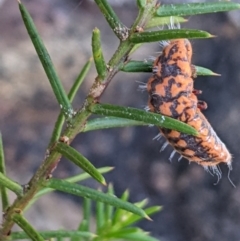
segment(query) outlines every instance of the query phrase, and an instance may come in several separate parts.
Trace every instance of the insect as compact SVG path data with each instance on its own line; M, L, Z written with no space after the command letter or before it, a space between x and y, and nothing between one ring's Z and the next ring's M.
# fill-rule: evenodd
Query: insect
M202 110L208 108L205 102L198 100L197 95L202 91L195 90L193 77L196 77L191 63L192 51L191 43L186 39L178 39L166 42L161 54L155 59L153 66L153 74L148 81L147 88L149 95L148 107L151 112L159 113L176 119L186 123L194 128L198 131L199 135L195 136L186 134L173 130L162 128L160 128L160 133L168 140L162 147L163 150L169 143L174 149L170 157L171 160L176 151L181 155L179 159L183 157L187 159L191 162L195 162L203 166L205 170L209 172L213 175L216 174L219 180L221 178L222 174L218 164L223 163L227 164L229 168L229 172L232 168L232 157L225 145L219 138L214 130L201 111Z

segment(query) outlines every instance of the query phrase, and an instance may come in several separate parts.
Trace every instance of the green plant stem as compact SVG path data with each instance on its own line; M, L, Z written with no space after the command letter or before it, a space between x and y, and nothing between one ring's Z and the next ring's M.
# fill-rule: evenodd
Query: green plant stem
M135 45L127 41L122 41L119 46L115 53L112 57L108 63L108 71L104 80L100 82L99 81L97 76L83 105L73 118L70 126L66 127L65 131L63 132L63 136L68 136L70 143L81 130L83 130L86 121L91 114L88 109L92 105L97 102L115 75L122 67L129 53ZM14 209L18 208L23 211L28 204L41 187L42 183L48 178L56 167L62 155L54 151L55 142L49 148L43 163L42 164L29 182L28 189L23 197L17 198L12 205L5 214L5 219L0 230L0 240L5 240L11 229L14 223L11 217L14 213ZM140 25L145 23L145 21L141 21L141 17L138 17L133 26L134 28L135 26L144 27ZM146 20L148 14L153 14L148 8L141 12L141 16L144 16ZM131 30L132 34L135 30ZM152 1L156 3L156 0Z
M52 152L45 160L38 170L29 183L28 188L23 196L16 199L12 205L7 211L5 215L5 219L2 225L2 228L0 234L0 240L6 240L10 232L13 225L14 225L14 220L13 222L12 217L15 213L16 208L17 209L23 211L24 209L34 196L41 186L41 184L45 179L49 177L50 174L56 166L58 161L61 156L61 155L55 152Z
M157 2L159 1L155 0L151 0L153 1L146 1L148 2L144 4L145 6L144 8L140 8L139 13L135 21L132 26L130 31L130 35L142 28L143 29L148 22L153 16L155 13L157 9L156 10Z

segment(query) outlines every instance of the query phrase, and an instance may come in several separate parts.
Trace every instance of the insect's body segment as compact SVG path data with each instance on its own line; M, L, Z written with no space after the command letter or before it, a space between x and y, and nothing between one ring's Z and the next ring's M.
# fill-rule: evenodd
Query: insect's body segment
M193 69L191 64L192 50L190 42L186 39L178 39L167 42L169 44L165 46L160 56L155 61L153 67L153 76L148 80L147 89L149 93L149 107L150 111L172 117L188 124L193 127L198 131L199 135L197 136L188 135L180 132L163 128L159 128L162 134L178 153L190 161L196 162L214 174L217 174L219 179L221 177L221 173L217 166L220 163L226 163L231 170L231 156L226 147L221 141L201 111L207 107L206 103L202 101L198 101L196 94L202 93L200 91L194 90L193 86L194 82L192 76L194 76Z

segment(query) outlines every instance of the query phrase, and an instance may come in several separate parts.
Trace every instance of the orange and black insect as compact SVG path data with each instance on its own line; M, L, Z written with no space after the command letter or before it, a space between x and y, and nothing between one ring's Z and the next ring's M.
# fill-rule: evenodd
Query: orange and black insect
M148 106L150 111L172 117L188 124L196 129L200 135L194 136L186 134L173 130L162 128L160 128L160 132L167 140L162 149L169 143L174 149L174 150L170 158L177 152L191 162L195 162L203 166L205 170L217 175L219 180L221 177L221 171L217 165L221 163L226 163L231 171L231 166L232 158L224 143L219 138L201 111L207 107L206 103L198 100L196 94L202 93L200 91L194 90L194 83L193 76L195 75L191 64L192 52L191 43L186 39L177 39L166 42L161 54L155 59L153 66L153 75L149 80L147 84L147 88L149 95L149 99Z

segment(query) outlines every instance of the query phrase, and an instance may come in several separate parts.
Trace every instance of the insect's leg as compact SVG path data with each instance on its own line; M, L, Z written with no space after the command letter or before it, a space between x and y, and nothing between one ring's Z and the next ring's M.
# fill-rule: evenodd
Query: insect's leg
M198 100L197 107L201 110L206 110L207 108L208 107L206 102L201 100Z
M193 89L192 93L196 95L198 95L202 94L202 90Z

